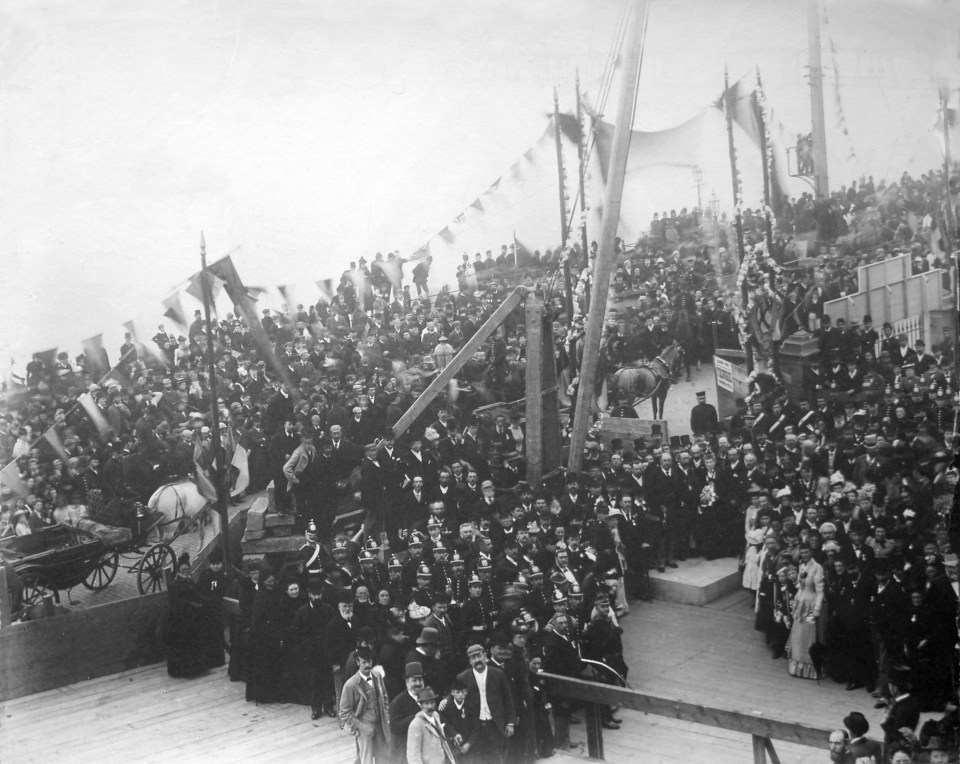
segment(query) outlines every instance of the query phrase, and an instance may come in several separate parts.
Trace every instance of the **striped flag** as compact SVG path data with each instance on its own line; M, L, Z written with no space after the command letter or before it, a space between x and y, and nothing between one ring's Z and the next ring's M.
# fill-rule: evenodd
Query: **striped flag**
M235 497L240 495L246 490L250 483L248 456L247 450L241 445L237 444L231 462L231 466L237 469L238 473L231 491L231 497Z

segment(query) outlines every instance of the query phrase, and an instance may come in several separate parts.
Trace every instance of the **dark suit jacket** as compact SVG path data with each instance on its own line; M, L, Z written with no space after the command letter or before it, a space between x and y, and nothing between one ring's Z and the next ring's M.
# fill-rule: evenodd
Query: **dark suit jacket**
M406 762L406 746L409 724L420 710L420 704L412 698L405 686L402 691L390 701L388 714L392 748L394 755L391 760L398 762Z
M517 716L508 679L501 670L488 665L487 669L488 675L486 683L486 700L494 723L498 731L505 736L506 724L517 724ZM479 719L480 707L480 701L479 690L473 669L469 668L459 674L458 678L464 681L468 688L466 703L469 709L468 715L473 719Z

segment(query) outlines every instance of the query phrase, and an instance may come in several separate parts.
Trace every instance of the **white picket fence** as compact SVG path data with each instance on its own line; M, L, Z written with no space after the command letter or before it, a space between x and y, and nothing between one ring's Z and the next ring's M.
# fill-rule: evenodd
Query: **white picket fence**
M909 347L913 348L917 339L925 339L923 323L921 316L911 316L892 323L893 329L893 336L897 337L901 334L906 335ZM878 359L881 351L882 339L879 339L876 344L875 351L875 355Z

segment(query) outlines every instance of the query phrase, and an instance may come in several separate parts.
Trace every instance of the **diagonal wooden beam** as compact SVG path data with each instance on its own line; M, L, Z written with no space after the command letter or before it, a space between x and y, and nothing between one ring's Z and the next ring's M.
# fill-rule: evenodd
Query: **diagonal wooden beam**
M423 392L392 428L395 438L399 438L427 408L448 383L473 356L476 352L526 296L528 290L524 287L517 287L511 292L477 331L463 346L446 367L438 373Z

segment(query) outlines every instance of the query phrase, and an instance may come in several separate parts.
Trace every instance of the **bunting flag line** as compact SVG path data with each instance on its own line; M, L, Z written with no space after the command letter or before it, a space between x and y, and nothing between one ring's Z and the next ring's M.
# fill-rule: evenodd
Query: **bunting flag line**
M470 206L479 211L483 213L484 209L481 199L478 197Z
M78 401L96 427L101 436L109 432L111 428L105 416L94 400L89 392L79 395Z
M327 279L319 280L315 282L323 298L329 303L333 298L335 294L335 291L333 287L333 281L332 277Z
M213 273L210 273L208 268L206 275L206 280L210 290L211 311L215 312L215 302L217 297L224 288L224 281ZM185 291L202 303L204 302L202 272L199 272L191 277Z
M216 502L218 498L216 489L212 482L204 473L199 463L195 459L195 482L199 493L210 502Z
M45 369L52 370L55 364L58 349L56 347L35 354L43 364Z
M0 484L6 487L15 494L24 498L29 497L29 490L20 475L18 466L16 461L12 461L0 471Z
M163 315L183 329L188 326L188 321L183 309L181 298L179 292L176 292L161 301L165 309Z
M43 435L44 438L59 457L65 462L69 461L69 456L64 447L59 434L54 427L50 427Z
M103 334L101 333L81 341L85 359L96 376L101 377L109 371L110 367L108 356L103 343Z
M234 265L231 257L228 255L208 266L208 269L220 283L249 329L255 343L270 367L280 378L289 390L294 388L288 369L279 362L271 342L260 322L254 306L255 300L244 286ZM222 279L215 274L223 275Z
M237 469L238 473L231 491L231 497L235 497L240 495L246 490L250 483L248 452L243 446L238 444L235 448L232 460L230 462L231 466Z

